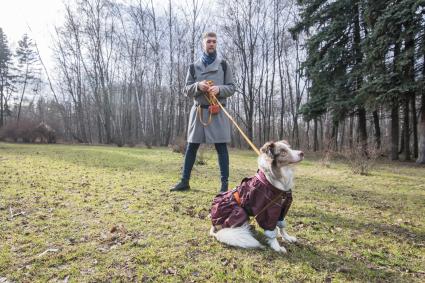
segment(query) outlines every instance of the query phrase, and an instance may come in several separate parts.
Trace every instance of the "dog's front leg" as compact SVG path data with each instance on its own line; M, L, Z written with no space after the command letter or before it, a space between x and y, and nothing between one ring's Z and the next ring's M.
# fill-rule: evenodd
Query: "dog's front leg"
M280 246L280 245L276 238L277 234L275 230L265 230L264 233L267 239L267 242L272 249L277 252L287 253L285 252L287 252L285 248Z
M281 234L282 239L286 241L291 243L295 243L297 242L297 238L293 236L288 235L285 229L286 225L286 224L285 220L281 220L283 221L278 221L277 226L280 236Z

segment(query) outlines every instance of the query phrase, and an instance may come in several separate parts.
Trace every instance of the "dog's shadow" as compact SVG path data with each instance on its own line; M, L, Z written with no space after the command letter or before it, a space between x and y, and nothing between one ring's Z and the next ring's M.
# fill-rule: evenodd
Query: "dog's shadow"
M279 237L279 242L281 246L285 247L288 253L281 253L275 252L268 247L266 243L266 237L259 231L253 231L255 236L266 248L257 251L261 256L265 262L276 263L278 266L280 261L284 260L291 264L307 264L317 272L323 272L328 274L326 279L330 280L338 274L346 279L350 281L357 280L365 282L376 281L405 282L408 279L401 272L393 270L386 270L354 255L350 255L348 251L344 254L328 252L317 249L313 244L303 239L298 239L298 243L291 243L283 242ZM251 253L252 251L246 250L244 252Z

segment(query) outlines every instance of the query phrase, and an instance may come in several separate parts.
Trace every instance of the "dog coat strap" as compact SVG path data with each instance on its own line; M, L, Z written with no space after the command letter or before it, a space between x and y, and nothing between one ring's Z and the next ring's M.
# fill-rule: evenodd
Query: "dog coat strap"
M281 197L282 199L282 197L284 193L283 192L279 194L272 200L258 213L254 216L254 220L255 219L268 208L272 205L277 204L276 201L278 201Z

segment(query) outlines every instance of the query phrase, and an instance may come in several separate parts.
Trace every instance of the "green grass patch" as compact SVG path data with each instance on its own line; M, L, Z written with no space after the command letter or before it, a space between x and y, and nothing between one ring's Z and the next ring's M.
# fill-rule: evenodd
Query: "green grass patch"
M307 159L297 167L293 204L287 219L289 226L288 231L300 240L297 245L282 243L289 251L285 256L269 250L243 250L224 246L208 235L210 224L208 217L211 201L220 189L219 173L215 151L208 148L204 154L207 165L196 165L192 173L191 191L171 194L168 189L179 180L183 157L165 148L121 148L102 146L32 145L0 143L0 277L13 282L39 282L67 280L71 282L135 281L140 282L247 282L358 281L423 282L425 278L425 168L411 164L379 163L370 176L353 175L346 164L337 161L324 168L317 159ZM231 186L238 185L241 179L256 173L256 156L252 151L230 150Z

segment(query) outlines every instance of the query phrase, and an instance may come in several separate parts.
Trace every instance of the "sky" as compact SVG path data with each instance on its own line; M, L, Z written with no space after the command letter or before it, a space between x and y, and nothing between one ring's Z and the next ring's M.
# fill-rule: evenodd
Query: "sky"
M25 33L37 43L40 53L42 59L48 69L53 69L53 61L51 49L52 45L52 37L55 32L54 26L61 26L63 22L64 13L64 4L72 0L0 0L0 26L7 37L11 51L15 52L18 42ZM160 6L166 6L169 0L154 0L154 4ZM173 3L181 2L186 3L184 0L172 0ZM118 0L124 2L129 2L129 0ZM208 0L203 0L207 2Z
M0 0L0 25L8 40L11 51L15 52L18 42L25 33L37 43L41 57L48 68L53 68L53 63L51 48L52 44L52 37L55 25L61 25L63 16L63 0Z

